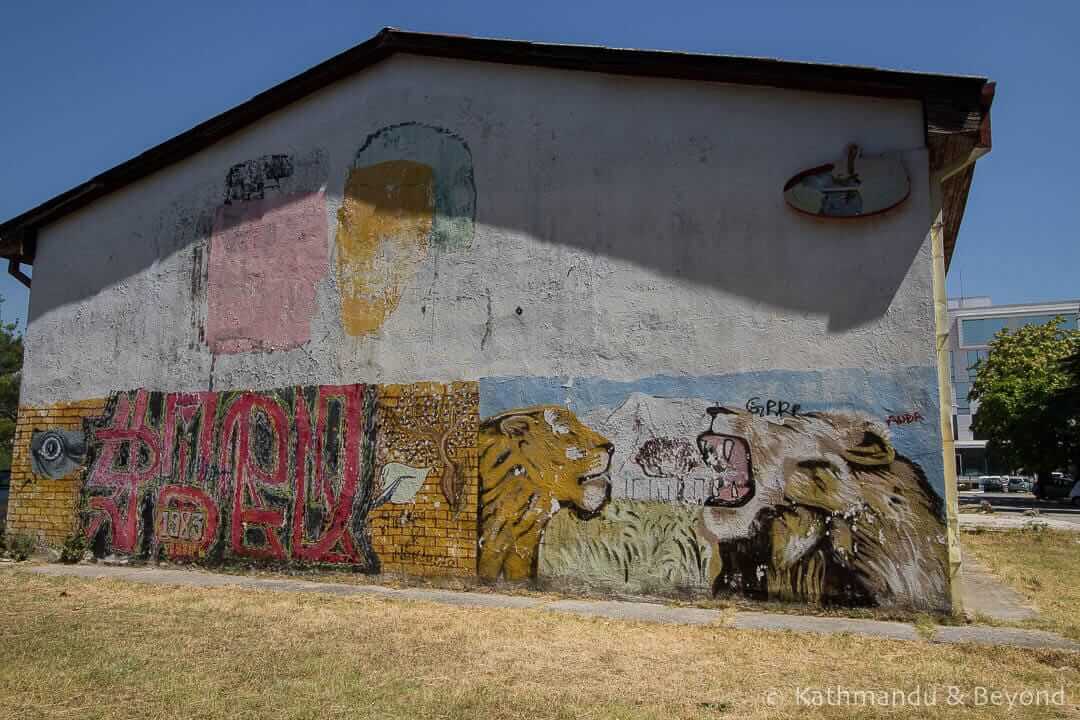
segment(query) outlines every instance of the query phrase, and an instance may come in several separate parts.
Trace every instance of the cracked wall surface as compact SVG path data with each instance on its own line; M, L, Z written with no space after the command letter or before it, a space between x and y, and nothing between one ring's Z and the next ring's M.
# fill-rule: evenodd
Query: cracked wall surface
M772 598L940 608L944 601L937 533L943 525L943 472L934 375L928 175L921 106L915 102L396 56L265 118L212 146L41 230L26 335L17 472L11 527L55 542L74 528L110 552L201 561L237 559L343 564L367 571L465 575L655 593L733 593ZM783 184L796 173L831 160L849 143L897 158L910 178L911 196L881 216L835 222L794 212L784 204Z

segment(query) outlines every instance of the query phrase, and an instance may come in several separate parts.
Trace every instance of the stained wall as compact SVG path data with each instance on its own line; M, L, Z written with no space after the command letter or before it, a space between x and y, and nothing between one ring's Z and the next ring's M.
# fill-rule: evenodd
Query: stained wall
M46 227L40 234L27 332L22 402L30 431L52 427L35 410L89 400L103 411L82 426L83 460L66 474L75 525L111 552L206 557L248 557L251 546L275 560L345 563L362 569L464 574L639 592L737 593L802 600L939 607L945 602L940 564L943 484L934 382L928 175L921 106L913 102L396 56L293 105L195 155ZM783 204L783 182L801 170L833 160L853 141L869 152L897 152L911 180L911 197L881 216L839 222L806 217ZM322 407L338 407L334 439L358 432L353 459L335 461L312 430ZM205 475L177 476L181 442L165 437L170 424L212 428L187 456L206 460ZM108 450L138 417L140 443L164 453L157 466L130 443ZM265 448L248 457L232 446L256 434ZM221 413L248 402L250 429ZM305 559L306 548L341 530L319 556ZM401 483L416 490L406 501L391 500ZM202 507L201 535L193 542L191 519ZM169 399L191 417L168 420ZM334 513L352 491L347 523ZM647 551L651 559L632 568L625 558ZM42 530L15 518L13 529Z

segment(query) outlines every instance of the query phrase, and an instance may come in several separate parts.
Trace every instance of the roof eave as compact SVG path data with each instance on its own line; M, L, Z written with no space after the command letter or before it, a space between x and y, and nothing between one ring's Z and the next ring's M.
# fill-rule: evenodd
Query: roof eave
M919 99L924 105L929 146L932 136L972 136L979 140L984 124L989 138L989 105L984 102L988 80L980 77L940 75L756 58L538 43L410 32L386 28L368 40L280 84L1 224L0 229L0 256L21 263L33 263L38 229L107 195L210 146L267 115L374 64L395 53L603 73L764 86L862 96Z

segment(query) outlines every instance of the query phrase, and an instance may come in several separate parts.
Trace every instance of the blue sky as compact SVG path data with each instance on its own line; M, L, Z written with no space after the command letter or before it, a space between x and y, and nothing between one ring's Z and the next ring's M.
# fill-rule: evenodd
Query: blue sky
M1080 150L1071 128L1080 110L1075 74L1080 67L1080 44L1074 39L1080 12L1073 3L1011 3L871 2L765 2L743 3L618 0L559 2L288 2L112 1L83 2L6 2L0 10L0 135L4 156L0 219L7 219L361 41L388 25L413 30L562 42L764 56L985 76L999 82L993 113L994 152L979 163L949 281L949 295L959 294L961 274L965 295L989 294L1000 304L1079 297L1080 246L1074 220L1080 192L1071 171L1080 166ZM27 292L5 273L0 279L3 321L25 318Z

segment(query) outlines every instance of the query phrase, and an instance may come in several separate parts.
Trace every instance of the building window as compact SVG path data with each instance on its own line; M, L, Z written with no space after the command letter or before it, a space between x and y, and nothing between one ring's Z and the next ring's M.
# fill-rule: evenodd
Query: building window
M977 373L976 368L978 363L984 361L988 358L989 350L970 350L966 351L967 373L967 380L974 380Z
M980 318L962 320L962 341L965 346L972 346L987 345L997 332L1007 327L1008 320L1004 318Z
M955 385L955 401L958 412L968 413L970 405L968 398L968 394L971 388L971 382L957 382Z
M984 346L989 344L995 334L1002 329L1014 330L1026 325L1045 324L1059 316L1055 314L991 318L981 318L965 319L961 321L961 346ZM1064 313L1059 315L1064 318L1063 327L1067 329L1077 329L1080 316L1076 313Z

